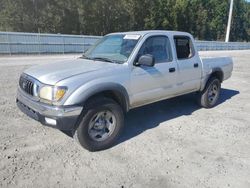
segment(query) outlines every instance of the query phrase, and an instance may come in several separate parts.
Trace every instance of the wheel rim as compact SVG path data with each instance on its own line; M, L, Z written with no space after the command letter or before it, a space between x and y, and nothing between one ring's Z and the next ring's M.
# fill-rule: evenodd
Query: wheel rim
M88 133L91 139L92 139L95 141L103 141L110 137L114 131L114 130L116 126L116 119L114 114L110 111L102 111L97 113L91 118L88 129Z
M219 93L219 88L217 84L215 83L214 83L209 87L208 94L208 100L210 104L214 104L217 100Z

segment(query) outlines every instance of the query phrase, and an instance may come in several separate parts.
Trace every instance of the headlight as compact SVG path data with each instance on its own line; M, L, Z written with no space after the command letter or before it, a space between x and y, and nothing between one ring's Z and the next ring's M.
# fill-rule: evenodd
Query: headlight
M66 87L48 86L44 86L40 88L39 92L39 96L42 100L43 99L50 101L58 101L63 98L63 97L65 94L67 90L67 88Z

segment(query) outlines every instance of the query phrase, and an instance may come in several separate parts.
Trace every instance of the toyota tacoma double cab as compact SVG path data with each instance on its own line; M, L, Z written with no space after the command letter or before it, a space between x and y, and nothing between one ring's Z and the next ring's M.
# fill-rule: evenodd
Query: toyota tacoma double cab
M197 93L197 98L201 107L210 108L216 105L220 94L221 83L232 75L233 66L232 59L228 57L208 58L200 58L193 38L191 34L185 32L171 31L146 31L126 32L109 34L101 38L96 44L91 47L80 57L76 59L31 67L23 72L20 77L16 101L18 107L27 115L45 125L57 128L63 131L71 131L82 146L90 151L102 150L111 147L119 136L124 125L124 117L125 113L134 108L158 101L190 93Z

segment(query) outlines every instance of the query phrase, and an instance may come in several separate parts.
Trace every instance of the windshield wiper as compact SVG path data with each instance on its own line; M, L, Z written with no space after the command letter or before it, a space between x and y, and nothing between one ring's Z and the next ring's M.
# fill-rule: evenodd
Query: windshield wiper
M87 56L83 54L82 55L82 56L78 58L85 59L90 59L88 60L92 59Z
M103 61L113 63L120 63L118 64L124 63L122 61L118 61L103 57L95 57L91 58L83 54L81 57L78 57L82 59L95 60Z
M90 59L94 60L98 60L107 62L116 63L120 63L118 61L112 60L108 58L100 57L95 57Z

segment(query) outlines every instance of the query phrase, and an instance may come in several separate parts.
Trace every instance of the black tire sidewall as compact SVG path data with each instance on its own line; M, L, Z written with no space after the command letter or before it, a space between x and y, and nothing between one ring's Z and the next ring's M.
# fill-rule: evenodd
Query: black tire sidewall
M104 99L100 101L98 105L93 102L91 107L89 107L89 108L84 116L81 121L77 130L77 136L80 143L83 147L91 151L95 151L102 150L108 148L112 146L119 135L124 125L124 119L123 112L121 108L117 103L112 100L106 99ZM102 141L95 141L90 137L88 133L88 129L89 123L95 114L104 110L108 110L113 113L116 119L116 124L115 128L113 132L106 140Z
M206 108L210 108L214 107L217 103L220 95L221 85L220 81L219 80L219 79L212 77L214 78L209 79L209 81L207 83L206 87L202 93L201 96L202 94L201 99L201 105ZM209 100L208 95L209 89L212 85L216 84L218 89L218 93L217 96L218 94L216 101L214 103L210 103Z

